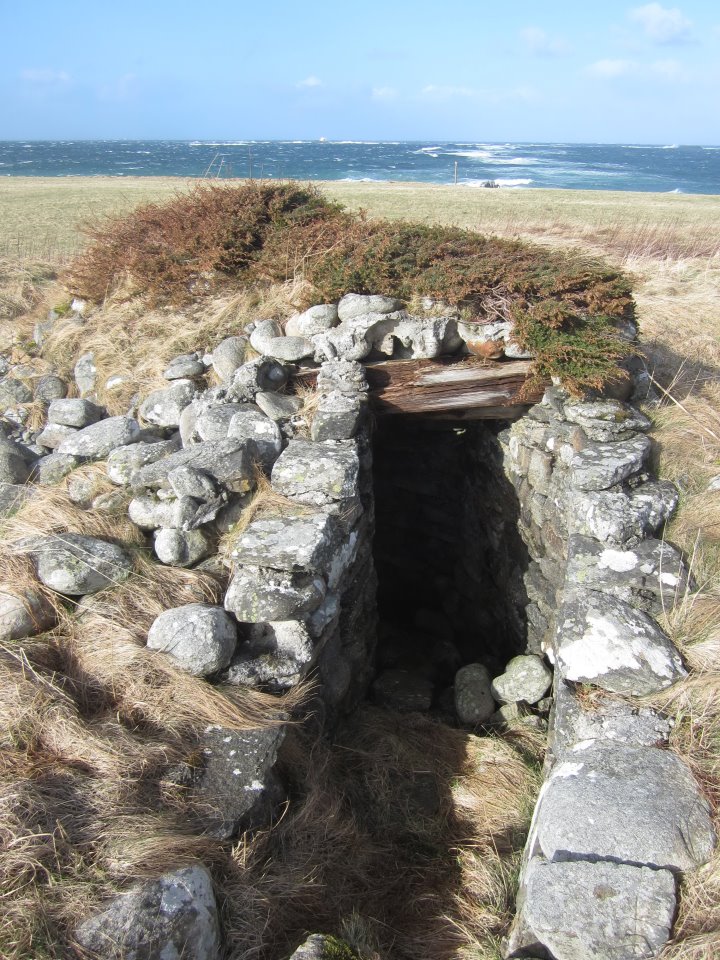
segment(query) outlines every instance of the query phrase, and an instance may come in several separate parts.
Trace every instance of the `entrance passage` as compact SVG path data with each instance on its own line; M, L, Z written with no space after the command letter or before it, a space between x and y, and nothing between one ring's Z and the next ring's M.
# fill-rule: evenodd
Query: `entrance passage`
M523 573L527 566L527 552L517 529L518 507L514 491L504 476L497 432L507 424L493 421L455 422L408 416L381 417L374 439L375 544L374 557L378 580L378 634L375 700L398 709L437 709L444 713L456 670L469 663L483 662L493 676L502 672L509 658L523 650L525 641Z

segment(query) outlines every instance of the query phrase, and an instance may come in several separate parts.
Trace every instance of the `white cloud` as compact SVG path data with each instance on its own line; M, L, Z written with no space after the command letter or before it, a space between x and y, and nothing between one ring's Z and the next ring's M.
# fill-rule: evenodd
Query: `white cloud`
M51 86L65 86L71 82L71 77L65 70L56 70L49 68L33 68L21 71L20 77L22 80L33 84Z
M524 45L528 51L535 55L542 56L560 56L568 52L568 45L562 38L549 36L545 31L538 27L530 26L520 31L520 35Z
M640 24L646 36L652 41L662 44L681 42L688 39L692 22L683 15L679 8L664 8L661 4L655 2L631 9L628 15L632 21Z
M316 75L310 75L302 80L296 83L296 88L316 88L322 86L322 82Z
M389 101L397 99L400 93L394 88L390 87L374 87L371 92L371 96L373 100L382 101Z
M602 59L588 66L587 72L594 76L606 78L613 78L623 76L637 71L637 64L629 60L624 60Z

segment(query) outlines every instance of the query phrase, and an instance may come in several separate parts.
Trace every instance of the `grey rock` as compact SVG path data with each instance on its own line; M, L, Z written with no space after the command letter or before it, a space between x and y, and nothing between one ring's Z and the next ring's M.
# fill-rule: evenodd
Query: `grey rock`
M287 322L285 331L288 336L292 336L308 338L337 326L339 321L337 304L322 304L311 307L303 313L292 316Z
M587 590L572 593L559 610L555 643L556 666L565 680L592 684L610 692L638 696L654 693L666 688L686 676L680 655L674 645L651 618L623 601L609 595Z
M219 839L229 839L240 831L264 826L270 818L273 808L285 795L274 768L277 760L277 754L285 736L285 729L283 725L267 726L244 730L231 730L213 725L206 730L202 740L202 771L195 789L196 797L204 806L205 833Z
M181 496L176 499L161 500L155 496L148 494L144 494L133 498L128 505L128 513L131 520L141 529L150 530L166 528L188 529L194 518L200 505L198 501L188 496Z
M552 672L546 665L540 657L532 655L516 656L509 661L503 674L493 680L491 688L494 699L500 703L516 703L522 701L531 705L536 703L544 697L552 683Z
M359 457L354 443L318 444L303 440L291 441L272 469L272 485L275 490L302 503L313 505L324 505L350 498L355 494L359 471Z
M188 466L182 466L174 469L168 475L168 484L177 497L190 497L203 502L209 502L215 499L219 493L218 483L208 472Z
M368 392L368 385L364 367L360 362L345 360L324 361L318 372L317 383L317 390L321 393L330 393L335 391L349 395Z
M404 712L425 712L430 709L433 697L433 684L421 675L401 669L390 669L382 672L372 685L373 695L376 703L384 708Z
M0 404L12 406L16 404L22 404L31 402L33 398L32 392L21 380L8 376L0 378Z
M81 397L85 397L93 393L96 389L97 375L97 369L94 360L94 355L91 351L82 355L75 364L74 371L75 382L80 392Z
M256 393L255 402L262 412L272 420L277 421L287 420L296 415L302 409L303 403L299 397L280 394L263 392Z
M90 594L123 581L128 577L132 569L132 561L129 555L117 545L92 537L68 533L39 537L33 545L32 555L36 565L39 579L54 591L72 596Z
M33 489L23 484L16 484L4 482L0 482L0 518L8 517L15 513L30 496Z
M347 945L333 937L320 934L313 934L295 950L289 960L327 960L334 956L346 956L340 950L344 948L348 957L353 956L352 952Z
M74 936L80 946L102 960L178 960L185 957L195 960L220 960L220 935L217 907L209 873L203 866L195 865L170 872L155 880L146 882L111 900L102 910L76 927Z
M194 424L194 431L201 440L215 440L227 438L230 425L235 415L244 410L254 410L254 405L237 403L224 403L198 412ZM259 412L255 410L256 416L263 416Z
M127 510L127 502L125 494L118 490L112 490L94 497L91 503L91 509L112 515L126 514Z
M386 314L402 309L403 304L401 300L381 295L361 295L353 293L349 293L342 298L337 306L338 317L341 322L371 313Z
M54 607L38 588L24 587L22 592L15 590L11 584L0 584L0 642L7 642L21 639L38 634L54 625L56 618Z
M157 557L163 564L181 567L187 567L193 565L208 555L211 546L205 534L197 529L186 530L164 528L157 531L154 538L154 547Z
M304 572L298 573L266 569L257 566L247 565L237 569L229 586L224 601L225 609L233 613L239 622L285 621L298 619L316 610L323 601L326 591L326 584L322 577Z
M96 493L97 483L95 479L84 471L80 471L77 473L73 473L68 476L66 484L66 489L69 501L85 509L89 507Z
M487 668L478 662L463 667L455 674L454 695L456 713L459 721L465 725L474 725L484 723L492 716L496 709L496 704L491 692L491 679Z
M168 441L148 442L143 441L124 446L114 450L109 454L107 462L107 471L109 479L115 484L129 485L132 474L143 467L156 462L181 449L180 434L175 434Z
M324 512L294 517L262 518L251 522L238 540L231 556L240 563L255 564L279 570L292 571L308 570L320 573L329 571L343 540L342 532L336 519ZM282 619L275 617L262 619Z
M66 398L68 390L68 385L63 379L55 375L48 374L40 377L35 386L34 395L36 399L48 403L54 400Z
M604 592L624 600L649 613L657 615L671 608L695 588L689 577L689 572L679 552L668 543L652 539L643 540L631 548L608 546L591 539L574 535L569 539L568 552L567 581L570 585Z
M706 488L706 492L714 492L720 489L720 475L713 478L709 483Z
M192 380L182 379L173 381L171 386L151 392L147 398L140 406L139 411L140 415L145 421L159 426L170 427L179 427L181 413L192 401L196 393L196 387Z
M205 371L205 366L198 357L197 353L180 355L172 359L162 376L167 380L171 381L181 379L193 379L204 375Z
M251 456L247 444L239 440L229 438L224 440L202 442L177 451L155 462L146 465L131 473L130 483L133 489L169 487L167 476L177 468L186 466L206 472L229 489L241 493L248 491L254 484L255 475Z
M250 449L254 452L254 456L266 470L270 469L281 453L283 440L281 432L276 422L258 411L247 410L236 413L233 417L229 426L228 436L248 443Z
M568 750L551 771L536 810L534 826L538 845L549 861L606 860L675 871L693 870L707 861L712 854L715 841L709 809L686 765L673 753L661 749L612 742L586 741Z
M80 465L81 462L79 458L69 454L53 453L39 460L36 467L37 481L40 485L54 485L58 483L66 476Z
M105 416L106 411L98 405L86 399L57 399L50 403L47 416L49 423L78 428L82 428L99 421Z
M24 456L20 445L11 440L0 437L0 483L17 485L25 483L30 478L31 470Z
M331 440L343 440L352 438L356 433L359 427L365 406L359 395L348 395L335 391L322 397L319 402L311 426L311 438L315 443Z
M274 691L288 689L299 682L313 657L314 643L305 623L301 621L278 621L252 624L249 629L247 642L239 646L228 669L222 678L224 682L252 687L265 686Z
M679 501L678 490L671 481L663 480L657 480L645 483L635 488L630 495L631 502L636 509L646 511L646 528L649 533L656 534L659 530L672 516Z
M589 492L575 492L568 500L568 518L571 532L593 537L603 543L613 543L620 544L641 539L647 534L655 534L672 515L678 503L678 494L674 484L668 481L650 481L637 487L629 493L605 491Z
M599 400L590 402L569 402L565 404L564 415L569 422L578 424L591 441L606 442L625 438L631 433L649 431L652 422L642 413L631 405L614 400Z
M528 867L524 919L539 941L556 960L650 960L658 954L669 938L676 905L675 880L670 872L614 863L549 863L534 859Z
M284 387L288 379L288 372L276 359L268 357L262 357L244 364L236 370L227 389L227 399L230 401L249 402L253 401L258 392L273 392Z
M283 331L281 326L278 321L270 319L265 320L260 320L256 322L250 336L250 345L259 355L268 355L272 356L266 348L270 341L283 337Z
M301 337L282 336L269 339L266 343L266 348L263 352L268 356L275 358L284 362L295 362L307 357L313 356L315 349L315 345L312 341Z
M252 500L252 494L246 494L244 495L230 495L226 502L216 515L215 522L215 527L217 532L222 535L230 532L234 529L242 514Z
M239 336L233 336L225 339L212 350L212 366L220 380L228 380L245 361L248 344L247 338Z
M647 436L636 436L631 439L608 443L590 443L582 450L573 456L570 466L571 482L578 490L604 490L639 472L643 468L651 448L651 442Z
M58 424L49 423L36 437L36 442L41 446L50 450L54 450L59 447L63 441L77 432L77 428Z
M136 420L125 416L118 416L106 419L79 430L74 434L66 438L57 448L57 452L90 460L97 460L105 458L118 448L132 443L140 438L140 427Z
M202 603L193 603L166 610L158 616L150 627L147 640L148 648L166 653L183 669L196 676L206 676L222 669L230 663L237 641L237 629L235 623L221 607Z

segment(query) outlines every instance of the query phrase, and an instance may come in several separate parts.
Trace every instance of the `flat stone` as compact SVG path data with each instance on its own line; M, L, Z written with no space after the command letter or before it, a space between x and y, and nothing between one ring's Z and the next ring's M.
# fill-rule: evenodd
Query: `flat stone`
M48 419L49 423L78 428L83 428L99 421L105 416L106 412L102 407L88 400L82 399L58 399L51 402L48 411Z
M693 590L688 570L679 552L667 542L651 539L644 539L630 549L601 544L595 540L575 535L570 538L568 548L567 582L571 585L601 591L619 598L651 614L657 615L671 608Z
M74 434L66 438L57 448L57 452L90 460L96 460L103 459L119 447L132 443L140 437L140 427L135 419L124 416L118 416L105 419L79 430Z
M402 712L427 712L432 705L433 693L433 683L420 675L406 670L398 669L390 669L382 672L372 685L373 695L376 703L381 707Z
M402 309L403 302L395 298L381 295L364 295L349 293L342 298L338 305L338 317L341 322L349 320L368 314L386 314Z
M292 316L286 323L285 330L287 335L307 338L323 332L338 325L339 321L337 304L321 304L311 307L303 313Z
M456 713L459 721L465 725L475 725L484 723L493 715L496 709L496 704L491 692L491 679L487 668L478 662L463 667L455 674L454 695Z
M552 683L552 672L546 665L540 657L532 655L523 655L515 657L509 661L503 674L493 680L491 688L494 699L500 703L516 703L522 701L531 705L536 703L544 697Z
M252 521L240 537L232 555L239 563L258 565L278 570L295 571L307 570L320 573L328 571L342 543L342 532L336 519L325 512L292 517L264 518Z
M255 402L262 412L268 417L276 422L289 419L299 413L303 406L303 402L299 397L273 393L261 392L256 393Z
M140 406L139 411L140 415L145 421L159 426L170 427L178 427L180 422L180 416L184 408L190 404L195 396L197 388L192 380L181 380L174 380L171 386L153 391Z
M75 364L74 371L74 376L76 384L82 398L94 393L96 388L97 374L97 369L94 360L94 355L91 351L82 355Z
M203 362L199 359L197 354L185 354L176 357L173 359L163 373L163 377L167 380L171 381L181 379L193 379L204 375L205 369Z
M641 696L657 692L670 686L687 675L679 653L668 637L650 617L621 600L606 594L588 590L577 590L567 599L558 613L555 647L556 667L565 680L592 684L610 692L634 696Z
M651 440L645 436L635 436L630 439L609 443L590 443L579 452L574 455L570 464L570 477L572 485L581 490L604 490L639 472L643 468L651 449Z
M311 426L311 438L315 443L331 440L343 440L352 438L358 430L365 407L359 395L348 395L335 391L322 397L319 402Z
M194 793L204 808L205 834L220 839L229 839L242 830L254 829L265 825L270 819L273 809L285 794L275 769L278 751L285 737L285 726L274 725L244 730L232 730L213 725L206 730L201 741L202 768Z
M248 347L248 339L241 336L235 336L224 339L212 350L212 366L220 380L226 380L232 377L236 370L243 365Z
M35 399L48 403L57 399L62 399L67 396L68 386L66 382L61 378L52 374L47 374L40 377L35 385L34 394Z
M187 496L182 496L176 499L161 500L155 496L149 494L145 494L133 498L128 505L128 514L131 520L140 528L146 530L164 528L189 529L200 505L199 501Z
M252 565L247 565L237 569L227 590L224 603L225 609L233 613L239 622L285 621L298 619L316 610L323 601L326 591L326 583L322 577L304 572L298 573L267 569Z
M229 424L228 436L248 443L256 458L265 470L269 470L275 462L281 453L283 440L281 431L276 422L258 411L247 410L236 413Z
M613 742L585 741L568 750L552 770L545 784L535 815L536 838L543 855L550 861L606 860L675 871L694 870L712 856L715 842L709 808L687 766L673 753L660 749Z
M15 590L12 584L0 584L0 642L7 642L22 639L40 633L54 625L57 616L53 606L39 589L30 587L23 587L22 591Z
M675 879L669 871L612 863L550 863L533 859L527 870L524 918L539 942L557 960L649 960L657 956L669 938L676 905Z
M195 529L186 530L163 528L156 532L154 539L154 547L157 557L163 564L180 567L190 567L208 555L211 546L205 534L201 530Z
M571 532L593 537L603 543L623 543L633 540L640 540L647 534L655 534L672 515L678 503L678 494L674 484L668 481L648 481L627 494L622 492L599 491L595 492L574 492L568 503L568 518Z
M350 498L355 494L359 471L359 459L355 445L351 442L334 444L319 444L304 440L293 440L275 463L272 472L272 485L275 490L302 503L314 505L323 505Z
M177 468L188 466L208 473L227 488L240 493L248 491L254 484L255 476L251 456L246 443L240 440L229 438L224 440L202 442L177 451L155 462L146 465L131 473L130 484L133 489L168 487L168 474Z
M312 341L302 337L280 336L268 339L264 353L268 356L273 357L284 362L296 362L306 357L310 357L314 354L315 346Z
M69 533L40 537L33 545L32 556L35 561L39 579L54 591L72 596L90 594L123 581L128 577L132 569L132 561L129 555L117 545L92 537Z
M41 446L50 450L54 450L59 447L62 442L69 437L77 433L77 428L65 425L49 423L36 437L36 442Z
M601 400L589 402L567 402L564 407L564 413L566 420L579 425L591 441L607 442L626 437L632 433L648 431L652 425L648 417L631 405L615 400Z
M210 875L203 866L195 865L167 873L156 880L148 881L113 899L99 912L76 927L73 938L93 956L107 960L179 960L184 957L200 960L220 960L220 933L217 908Z
M181 449L181 440L179 434L175 434L168 441L148 442L142 441L113 450L109 455L107 461L107 473L109 478L113 483L121 485L129 485L132 474L139 470L143 467L156 462Z
M206 676L221 670L229 664L237 644L237 626L222 607L201 603L192 603L166 610L157 617L150 628L147 640L148 648L166 653L183 669L196 676Z

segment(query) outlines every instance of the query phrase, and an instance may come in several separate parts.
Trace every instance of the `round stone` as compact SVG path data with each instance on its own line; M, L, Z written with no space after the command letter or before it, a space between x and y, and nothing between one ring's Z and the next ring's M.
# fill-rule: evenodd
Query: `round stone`
M492 694L499 703L511 703L524 702L528 704L534 704L543 698L550 687L552 682L552 672L546 665L540 657L533 655L522 655L514 658L507 664L505 673L493 680L492 685Z
M221 607L209 604L193 603L165 611L156 618L149 631L147 644L149 649L158 650L168 654L184 669L196 676L206 676L226 667L230 662L237 643L237 630L235 622Z

